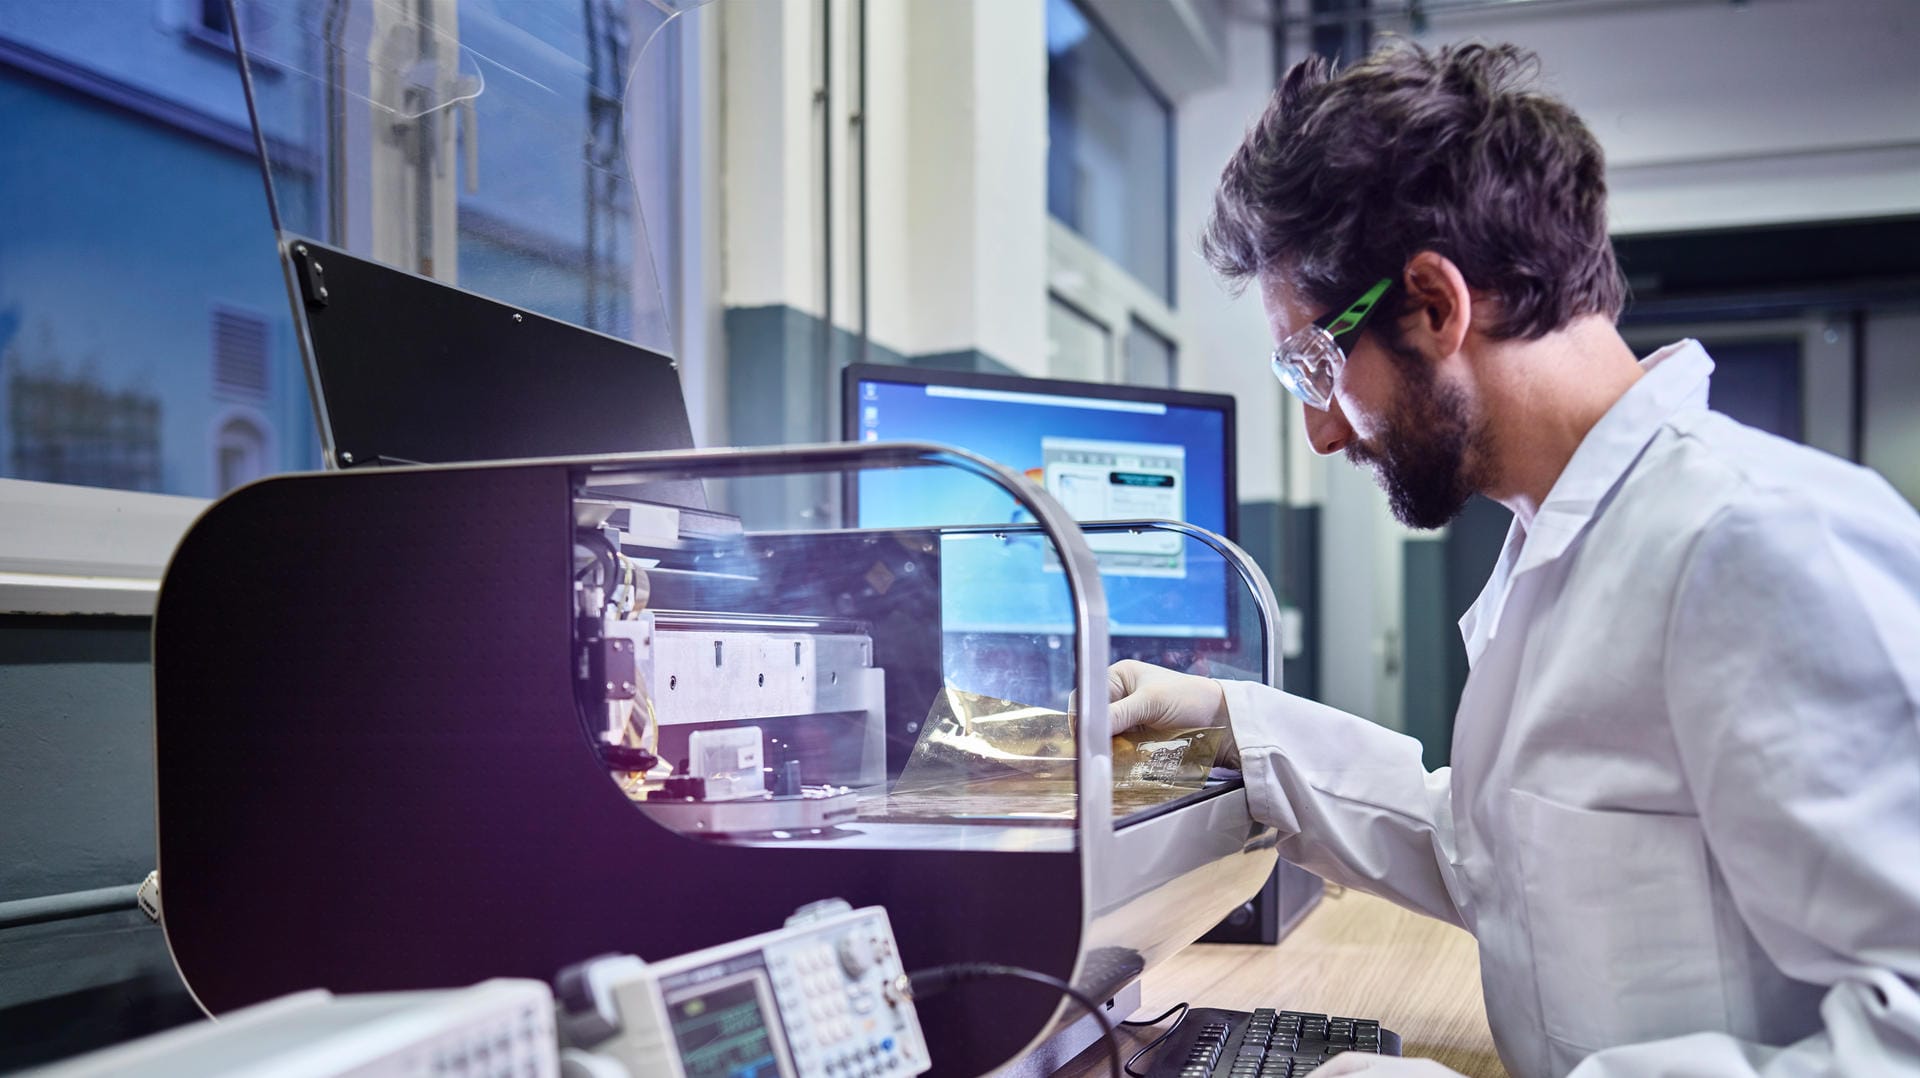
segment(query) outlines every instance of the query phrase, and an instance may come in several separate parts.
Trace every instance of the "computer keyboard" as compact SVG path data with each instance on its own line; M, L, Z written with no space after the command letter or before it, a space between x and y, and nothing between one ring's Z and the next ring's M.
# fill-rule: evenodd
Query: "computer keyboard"
M1268 1009L1247 1012L1193 1007L1155 1053L1146 1072L1148 1078L1302 1078L1329 1057L1345 1050L1400 1055L1401 1037L1372 1020Z

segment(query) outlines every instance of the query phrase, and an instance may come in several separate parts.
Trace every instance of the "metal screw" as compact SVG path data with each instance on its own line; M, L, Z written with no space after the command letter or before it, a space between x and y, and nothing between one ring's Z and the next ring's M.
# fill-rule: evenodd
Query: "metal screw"
M319 273L323 272L323 265L316 260L311 263L312 272Z
M328 290L323 286L317 290L317 297L324 300L328 298Z
M306 256L308 249L304 244L295 244L294 249L295 253L302 256Z
M605 691L610 692L614 691L615 685L613 682L609 681L605 683Z
M516 312L511 316L513 322L520 323L524 321L523 314Z
M353 455L349 452L345 451L341 451L339 455L340 459L343 463L352 463L353 459Z
M635 686L632 681L623 681L621 684L621 691L630 693L634 691Z

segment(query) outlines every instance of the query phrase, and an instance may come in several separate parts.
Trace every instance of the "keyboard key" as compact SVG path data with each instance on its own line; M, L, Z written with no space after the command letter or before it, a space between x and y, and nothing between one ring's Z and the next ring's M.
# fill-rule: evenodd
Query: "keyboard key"
M1147 1078L1306 1078L1315 1067L1346 1050L1379 1054L1386 1032L1377 1020L1309 1012L1263 1009L1244 1013L1214 1012L1179 1031L1175 1040L1145 1071ZM838 1078L861 1078L857 1073Z

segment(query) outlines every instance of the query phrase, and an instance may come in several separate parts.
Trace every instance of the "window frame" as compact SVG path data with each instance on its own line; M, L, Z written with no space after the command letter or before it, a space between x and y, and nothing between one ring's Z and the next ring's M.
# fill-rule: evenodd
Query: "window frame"
M1173 306L1057 218L1049 214L1047 238L1047 280L1049 297L1075 309L1086 317L1109 328L1107 356L1101 381L1120 384L1124 380L1127 340L1139 325L1173 346L1175 388L1179 388L1186 342L1182 321Z
M0 478L0 573L0 614L94 614L151 616L162 576L175 547L211 501L203 498Z
M1178 309L1178 287L1177 200L1179 107L1174 99L1135 56L1124 41L1086 0L1062 0L1074 8L1093 32L1102 35L1165 115L1164 135L1165 247L1165 296L1161 295L1143 282L1138 282L1145 291L1170 309ZM1116 260L1100 251L1088 240L1086 244L1132 279L1139 281ZM1052 213L1050 206L1047 215L1050 222L1059 223L1080 238L1087 239Z

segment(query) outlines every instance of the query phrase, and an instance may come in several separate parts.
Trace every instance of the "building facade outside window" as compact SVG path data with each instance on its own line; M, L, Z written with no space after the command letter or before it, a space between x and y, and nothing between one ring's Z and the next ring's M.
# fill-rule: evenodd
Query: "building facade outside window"
M1115 381L1170 387L1178 384L1179 325L1175 310L1173 246L1174 109L1113 36L1075 0L1047 0L1048 94L1048 199L1049 376L1074 380Z
M1049 153L1047 194L1049 212L1170 305L1174 302L1172 246L1173 107L1150 83L1107 31L1071 0L1047 0Z

